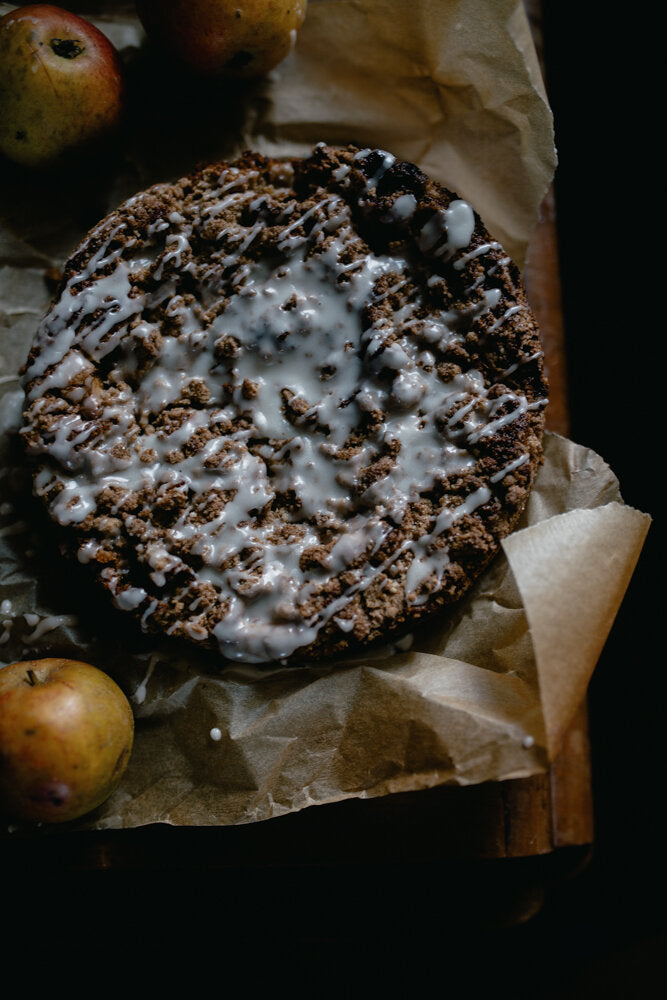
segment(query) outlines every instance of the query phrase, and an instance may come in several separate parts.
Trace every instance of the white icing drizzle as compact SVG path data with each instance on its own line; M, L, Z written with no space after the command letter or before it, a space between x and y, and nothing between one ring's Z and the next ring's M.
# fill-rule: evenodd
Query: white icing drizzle
M33 451L50 459L35 479L35 493L48 494L56 481L62 489L50 502L52 515L63 525L78 524L95 511L101 490L118 486L124 495L150 488L158 497L176 489L189 499L184 513L155 540L144 541L136 550L158 592L180 573L193 574L178 552L184 542L201 562L198 579L212 584L225 600L225 613L212 630L223 654L231 659L258 662L285 658L314 641L322 625L332 619L344 633L354 630L354 619L342 614L352 599L404 554L411 554L406 587L411 604L422 605L439 585L450 558L440 538L461 517L482 507L493 495L487 486L476 489L457 506L442 508L423 537L402 542L379 566L371 559L404 518L407 508L443 478L475 467L469 447L527 412L526 397L508 391L493 399L481 373L472 369L443 382L424 343L444 349L461 338L460 328L498 306L500 290L489 288L462 310L419 317L420 292L409 295L400 309L363 329L362 310L413 281L409 259L368 253L346 264L345 249L357 239L349 206L341 196L330 193L298 215L296 202L287 202L277 255L241 265L240 259L261 233L264 199L246 188L249 174L229 167L220 177L220 186L203 199L196 219L174 213L149 227L145 245L111 249L121 224L66 287L39 329L36 354L23 379L38 414L48 392L65 391L77 405ZM448 261L469 246L476 223L472 207L460 199L428 219L416 239L420 251ZM140 612L146 626L159 603L144 587L130 586L110 566L102 571L118 609ZM209 266L192 262L191 244L199 229L242 207L249 224L229 226L217 234ZM206 404L192 410L180 426L155 428L155 417L182 398L193 379L206 387ZM329 576L350 569L354 581L313 615L303 610ZM184 587L186 617L171 624L197 642L208 638L198 606ZM126 383L136 370L135 347L161 339L159 355L132 393ZM91 375L97 362L113 353L114 394L102 403ZM325 558L304 568L304 554L321 545L316 520L342 532ZM281 526L262 516L279 494L294 495L296 513ZM199 281L203 306L177 295L174 275L187 270ZM383 413L376 430L351 448L347 443L363 414ZM405 193L394 200L389 220L403 224L416 210L415 196ZM150 312L165 300L178 332L161 336ZM242 414L247 427L207 438L194 450L188 444L215 424L229 425ZM383 152L377 170L367 179L365 197L372 198L381 177L395 159ZM215 491L226 499L202 521L191 515ZM488 242L455 259L456 269L500 246ZM359 486L364 472L388 453L393 457L366 488ZM90 539L78 548L79 562L94 560L100 544ZM524 454L490 479L495 483L530 459ZM158 285L134 285L133 278L148 268ZM335 179L346 184L349 166L337 169ZM513 305L494 324L494 328L522 307ZM228 357L217 350L224 340L234 345ZM390 280L390 290L375 291L379 279ZM363 149L354 159L363 161L372 151ZM125 528L133 531L133 516L125 517ZM223 282L222 269L234 269Z
M0 604L0 620L3 630L0 636L0 644L1 646L10 640L12 626L17 613L13 609L12 603L10 599L4 599Z
M501 470L491 476L489 481L494 484L501 481L509 474L528 462L530 460L529 455L526 453L510 463Z
M501 245L497 242L493 241L482 244L471 251L459 257L453 264L454 269L458 271L463 270L466 264L470 261L490 252L492 250L501 249Z
M29 645L35 643L48 632L62 626L74 626L78 624L78 618L74 615L52 615L41 618L37 615L32 615L24 614L26 621L35 630L22 640Z
M395 641L394 645L399 651L403 652L407 651L412 647L414 640L414 635L411 633L409 633Z
M453 200L447 209L438 210L423 227L417 244L421 250L436 257L442 257L446 260L451 259L457 251L463 249L469 245L474 230L475 222L474 213L470 205L462 200Z
M146 698L148 683L154 671L156 665L160 658L160 654L152 653L149 657L146 673L144 677L133 693L132 698L136 704L143 704Z
M29 635L22 638L22 642L31 646L49 632L61 626L74 626L78 624L78 618L74 615L41 615L35 612L27 612L21 613L14 610L10 599L4 599L0 605L0 623L4 631L0 635L0 646L9 641L14 623L16 619L22 617L27 625L33 630Z

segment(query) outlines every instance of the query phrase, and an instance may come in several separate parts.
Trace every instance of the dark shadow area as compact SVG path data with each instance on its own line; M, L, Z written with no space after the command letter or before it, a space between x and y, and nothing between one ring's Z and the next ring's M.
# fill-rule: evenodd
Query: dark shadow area
M659 553L664 543L658 434L662 390L652 386L658 331L654 292L660 264L652 255L656 189L650 187L651 155L641 155L642 88L651 89L644 33L630 18L603 19L597 5L575 13L568 4L543 4L547 85L555 120L559 165L555 182L570 396L571 438L598 451L618 476L625 503L651 514L654 519L640 561L592 679L589 696L596 834L592 860L580 877L559 888L527 934L543 933L570 974L570 992L552 995L579 997L627 997L655 995L650 984L658 983L666 928L663 898L667 872L662 831L662 793L665 770L665 692L663 638L659 627Z

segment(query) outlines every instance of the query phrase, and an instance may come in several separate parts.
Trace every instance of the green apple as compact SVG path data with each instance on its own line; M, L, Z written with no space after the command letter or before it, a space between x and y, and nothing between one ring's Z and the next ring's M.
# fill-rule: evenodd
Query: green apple
M0 807L10 818L51 823L73 820L96 808L110 795L124 773L132 750L134 730L132 710L123 692L107 674L90 664L68 659L47 658L14 663L0 669Z
M97 144L114 132L121 118L123 99L122 71L118 54L106 36L85 19L52 5L33 4L19 8L0 18L0 151L17 163L32 167L46 166L72 153Z
M307 0L159 0L137 0L136 7L147 34L156 47L174 57L193 73L211 77L221 76L242 79L261 76L277 65L289 54L306 14Z

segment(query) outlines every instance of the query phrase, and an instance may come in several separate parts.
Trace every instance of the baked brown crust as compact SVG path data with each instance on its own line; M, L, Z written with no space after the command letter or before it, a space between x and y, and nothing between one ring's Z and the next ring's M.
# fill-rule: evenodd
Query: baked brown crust
M523 511L541 456L546 386L537 327L517 269L468 205L418 170L380 150L319 146L305 160L279 161L248 152L234 164L215 163L173 184L158 185L128 201L93 230L69 259L57 296L35 339L24 373L26 400L22 437L35 465L35 491L118 607L134 614L145 630L183 637L238 660L296 662L338 654L395 635L460 597L488 564Z

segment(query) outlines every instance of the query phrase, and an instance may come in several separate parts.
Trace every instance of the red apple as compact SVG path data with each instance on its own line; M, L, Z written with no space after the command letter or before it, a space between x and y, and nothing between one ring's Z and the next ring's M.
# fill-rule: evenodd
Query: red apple
M204 76L220 76L236 78L252 78L265 74L289 54L306 13L307 0L160 0L137 0L136 8L148 36L158 47L177 59L191 71Z
M107 674L90 664L66 659L47 658L10 664L0 669L0 807L10 818L54 823L76 819L100 805L116 787L128 763L132 747L134 730L132 710L123 692Z
M72 152L98 143L112 134L121 119L123 86L120 62L117 52L103 33L83 18L51 5L34 4L17 9L0 18L0 151L17 163L31 167L49 164Z

